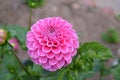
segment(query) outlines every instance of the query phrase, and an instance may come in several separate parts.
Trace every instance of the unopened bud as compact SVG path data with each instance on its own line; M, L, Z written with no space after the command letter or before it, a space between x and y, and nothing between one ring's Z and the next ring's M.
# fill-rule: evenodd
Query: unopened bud
M7 34L5 30L4 29L0 29L0 45L5 43L7 36Z
M18 40L15 38L13 38L8 41L11 46L12 46L14 50L17 50L18 48Z

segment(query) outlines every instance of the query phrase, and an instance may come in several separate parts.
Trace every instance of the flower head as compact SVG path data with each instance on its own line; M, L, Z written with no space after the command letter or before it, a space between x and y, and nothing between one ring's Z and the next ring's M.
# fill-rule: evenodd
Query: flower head
M4 29L0 29L0 44L4 44L6 40L7 36L7 34L5 30Z
M12 46L14 50L17 50L18 48L18 40L15 38L13 38L8 41L11 46Z
M79 45L78 37L74 29L72 29L72 25L65 20L59 17L48 17L50 18L41 19L34 24L33 25L31 28L31 29L27 34L27 42L28 54L31 58L34 63L40 65L45 69L49 71L55 71L64 67L71 63L72 59L73 56L76 55L77 47L78 49Z

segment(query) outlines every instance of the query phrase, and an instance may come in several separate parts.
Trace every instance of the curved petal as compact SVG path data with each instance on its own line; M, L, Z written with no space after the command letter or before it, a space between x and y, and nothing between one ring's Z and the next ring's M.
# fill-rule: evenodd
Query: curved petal
M35 41L35 37L33 33L34 32L29 31L27 34L27 40L30 41Z
M61 49L60 45L59 47L52 47L52 52L56 54L60 53Z
M49 60L49 64L51 65L55 65L57 62L58 61L54 58L50 59Z
M46 56L48 54L44 52L43 52L41 48L40 47L37 51L37 54L40 56Z
M61 60L63 58L63 54L61 53L55 55L56 60Z
M33 42L27 42L27 48L30 50L35 50L35 48L33 46Z
M76 40L73 41L73 45L75 48L79 48L79 42Z
M51 47L46 46L42 46L42 51L46 53L50 52L51 51Z
M37 51L28 51L28 55L33 58L38 58L40 56L35 52Z
M73 52L75 50L74 47L69 47L69 52Z
M42 66L43 68L48 70L51 66L49 63L46 63L42 64Z
M49 59L45 56L43 57L39 57L39 62L42 63L42 64L47 62L48 60Z
M62 68L63 65L64 67L65 61L64 59L60 59L62 60L58 61L57 66L59 69Z
M67 46L63 45L65 46L61 46L61 52L63 53L67 53L69 50L68 46Z
M33 46L34 48L38 48L40 45L38 41L34 41L36 42L33 42Z
M65 55L63 56L66 61L71 59L71 54L69 53L65 53L67 54L63 54Z
M47 45L47 40L43 39L42 39L38 42L42 45Z
M51 59L56 55L52 52L48 52L50 53L47 53L47 58Z

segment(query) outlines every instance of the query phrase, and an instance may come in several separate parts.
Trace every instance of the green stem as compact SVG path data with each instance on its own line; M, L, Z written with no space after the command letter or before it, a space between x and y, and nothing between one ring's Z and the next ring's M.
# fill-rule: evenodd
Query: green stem
M32 9L30 7L30 11L28 24L29 29L30 29L32 21Z
M102 68L100 71L100 80L102 80L103 76L102 72Z
M0 48L1 53L0 51L0 65L3 58L4 51L4 47L2 45Z
M17 56L15 51L13 50L12 50L14 55L19 63L21 67L26 73L30 78L31 80L35 80L34 79L29 72L24 66L21 62Z
M79 80L78 77L78 71L76 69L75 74L75 79L78 80Z

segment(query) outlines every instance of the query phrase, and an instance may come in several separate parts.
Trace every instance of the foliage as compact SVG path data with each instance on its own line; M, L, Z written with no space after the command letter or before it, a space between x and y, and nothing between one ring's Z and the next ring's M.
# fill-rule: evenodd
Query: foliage
M120 73L120 59L119 57L116 61L115 59L116 65L113 65L111 68L111 73L113 76L115 80L120 80L120 75L119 77Z
M16 52L12 50L14 49L9 45L8 41L6 41L6 43L1 46L0 47L0 79L3 80L39 80L85 80L88 78L90 78L96 75L97 74L101 74L99 75L103 78L105 76L111 74L109 73L113 74L114 78L117 80L119 80L119 72L116 72L120 70L120 68L119 66L112 68L114 67L106 67L105 63L109 58L113 58L112 52L105 46L97 42L88 42L81 44L79 49L77 50L77 54L73 59L72 63L69 65L55 72L49 72L44 70L41 66L33 64L33 62L32 61L28 59L22 62L22 64L24 67L29 73L33 78L34 79L31 79L29 75L24 70L19 63L17 59L13 54ZM0 25L0 28L2 28L6 30L7 32L7 40L11 38L17 38L19 42L19 46L21 46L23 50L26 50L25 42L26 36L26 34L28 30L29 29L24 27L18 26Z
M102 39L107 42L110 43L116 43L120 42L120 39L118 31L115 29L110 29L106 31L107 32L102 33Z
M6 38L9 39L10 39L14 37L17 38L22 48L22 49L26 50L27 49L25 44L26 40L26 34L25 36L26 32L27 34L28 28L15 25L14 26L10 26L1 24L0 27L1 28L2 28L6 29L8 37Z

